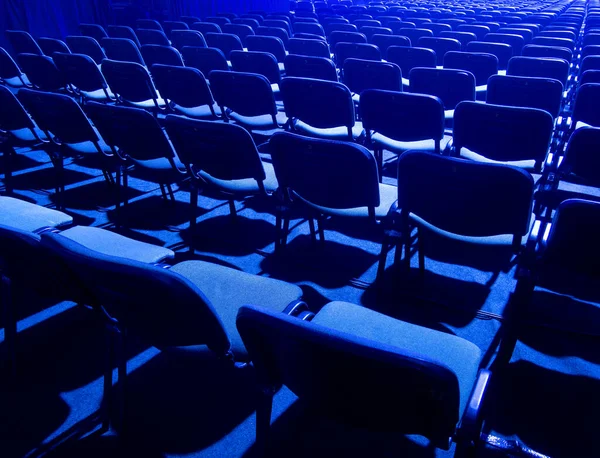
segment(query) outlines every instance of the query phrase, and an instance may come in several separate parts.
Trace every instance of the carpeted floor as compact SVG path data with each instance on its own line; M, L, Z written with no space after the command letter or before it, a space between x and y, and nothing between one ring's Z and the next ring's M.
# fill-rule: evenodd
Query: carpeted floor
M102 435L92 434L102 395L103 332L88 311L71 303L50 304L23 291L19 298L19 365L16 383L11 384L4 366L0 375L0 456L110 457L225 457L253 456L255 396L252 371L228 368L207 352L176 349L161 351L134 340L129 347L129 395L126 416L128 431L127 440L120 439L113 431ZM238 216L233 222L225 201L200 196L197 212L198 222L195 233L188 232L189 192L185 182L175 194L176 202L163 201L158 186L131 178L131 203L125 215L123 234L140 240L178 249L180 257L208 260L252 273L299 283L313 312L332 299L353 302L403 320L451 333L472 341L484 351L486 366L494 360L501 324L499 320L515 286L515 266L506 252L427 238L426 275L420 277L414 256L410 274L394 268L391 253L382 283L377 289L374 284L381 238L380 228L351 225L346 221L327 221L325 245L311 243L307 222L295 219L287 250L274 256L275 220L271 203L257 198L238 203ZM590 457L599 455L594 437L600 423L599 338L556 331L551 326L568 321L572 330L583 324L590 333L598 330L597 309L578 319L578 302L569 297L541 296L538 314L550 327L530 327L523 336L507 369L495 374L488 404L486 431L507 438L517 438L537 451L555 457ZM451 456L452 452L435 451L422 438L347 429L307 413L285 387L276 396L273 416L274 456L403 456L416 457ZM115 214L111 195L100 172L77 160L67 165L65 203L77 224L100 226L114 230ZM20 151L14 178L15 196L43 205L53 205L53 170L42 151ZM503 456L489 448L481 456ZM395 169L393 162L386 169L391 176ZM193 246L195 254L188 253L187 246Z

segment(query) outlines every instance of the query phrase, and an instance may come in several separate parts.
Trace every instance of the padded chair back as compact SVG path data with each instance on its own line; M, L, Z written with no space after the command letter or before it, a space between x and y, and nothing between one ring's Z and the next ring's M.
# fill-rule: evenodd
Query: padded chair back
M156 346L180 346L205 344L213 351L220 355L226 355L230 350L230 343L222 324L210 302L189 280L167 269L123 258L105 255L87 248L57 233L47 233L42 236L42 244L54 253L60 256L91 292L99 305L103 306L107 312L133 333Z
M565 60L553 58L544 58L517 56L510 59L507 70L507 75L518 76L538 77L545 78L552 78L561 82L564 88L566 87L569 71L569 63Z
M504 43L497 43L474 41L468 43L466 49L467 52L486 53L495 55L498 59L498 66L499 70L506 70L510 58L512 57L513 53L512 47L508 44Z
M173 39L172 35L174 30L181 31L189 30L190 29L189 25L185 22L181 21L163 21L163 29L168 38L172 40Z
M381 52L375 45L363 43L350 43L340 42L335 47L335 57L338 68L343 68L345 60L349 58L377 61L381 61Z
M187 24L190 28L194 28L191 26L195 23L201 22L201 20L199 17L191 16L181 16L180 19Z
M388 48L387 61L397 64L401 68L402 74L406 77L409 75L411 70L416 67L435 68L436 66L436 54L432 49L408 47L392 46Z
M89 102L86 106L86 112L106 143L120 150L126 155L138 161L144 161L161 158L173 159L175 154L159 123L153 115L142 109L107 105L94 102Z
M392 34L392 30L388 28L382 27L372 27L368 26L366 27L361 27L360 32L366 36L369 43L371 43L372 39L373 36L377 34L380 35L386 35L391 36Z
M567 48L573 51L575 47L575 41L566 38L552 37L542 36L538 36L533 38L531 42L533 44L548 46L562 47Z
M327 38L328 37L335 31L352 32L358 32L358 29L356 25L348 23L333 23L331 24L325 25L325 30Z
M138 30L142 29L151 30L155 30L163 32L163 29L161 25L158 21L151 19L140 19L136 20L136 29Z
M233 34L221 33L222 34L207 33L205 37L208 46L212 48L217 48L221 50L227 59L229 59L230 53L235 50L243 51L243 47L242 43L240 39L237 35Z
M561 107L563 91L563 87L558 80L546 78L493 75L488 82L487 95L487 103L498 105L504 105L516 107L525 107L541 109L550 113L554 119L559 115Z
M112 26L110 24L107 28L109 37L112 38L118 38L131 40L135 44L138 49L141 45L136 34L132 28L127 26ZM102 39L101 42L104 48L104 43L105 39Z
M144 61L138 47L132 40L120 38L106 38L101 41L107 58L114 61L131 62L141 65L145 65Z
M271 84L276 84L280 82L281 77L277 60L274 55L269 53L252 51L231 51L230 58L232 69L236 72L254 73L264 75Z
M566 268L587 275L592 278L597 278L599 270L598 260L600 255L600 246L597 235L600 230L600 203L577 199L569 199L560 204L552 221L552 225L545 249L540 260L540 264L545 267L554 267L562 270Z
M204 75L198 70L191 67L171 66L155 64L152 69L153 78L157 88L163 98L183 107L190 108L208 105L212 106L215 103L213 97Z
M272 389L284 384L301 399L313 408L330 416L358 426L399 430L427 436L440 447L446 448L459 419L459 387L456 375L440 363L365 339L313 323L307 322L253 306L243 306L238 313L237 327L256 368L260 386ZM389 409L389 415L381 414ZM348 401L351 392L352 403Z
M51 57L35 54L18 54L17 59L19 66L27 76L29 80L35 87L45 91L58 91L67 87L67 83L62 73L59 71Z
M326 42L319 40L315 40L295 38L291 38L288 43L287 47L289 54L300 55L305 56L330 58L330 49Z
M553 123L552 116L546 111L532 108L512 107L471 102L462 102L457 106L454 117L453 139L457 151L464 147L489 159L497 161L512 161L535 160L535 169L539 170L546 156L552 135Z
M443 65L443 59L446 52L453 51L460 51L462 46L458 40L449 38L433 37L423 37L419 39L418 43L418 47L432 49L436 54L436 65L440 66Z
M218 179L227 180L253 179L262 184L266 177L260 157L250 133L242 127L233 124L194 120L181 116L168 115L164 124L168 134L182 162L197 171L203 171Z
M184 46L207 47L207 45L203 35L199 32L195 30L177 30L179 29L171 31L171 39L173 46L181 52Z
M250 26L242 24L226 24L222 26L223 34L229 34L234 35L238 37L243 46L246 46L246 41L247 37L255 34L253 29Z
M577 38L575 32L568 30L547 30L540 32L539 36L551 37L567 39L571 40L573 43Z
M446 31L442 32L438 35L442 38L457 39L461 44L461 50L465 50L468 43L472 41L477 41L477 36L473 33L461 31Z
M223 33L219 25L214 23L208 22L196 22L191 25L191 29L198 31L203 34L206 39L206 33Z
M280 82L280 92L284 105L287 118L300 120L315 128L329 128L345 126L351 129L355 123L355 117L354 106L350 90L343 84L336 82L305 78L287 77Z
M467 100L475 101L475 78L473 74L467 71L452 69L420 68L413 68L409 74L410 86L410 91L414 93L428 94L437 97L443 102L445 110L453 110L459 102Z
M243 18L237 18L233 20L233 24L239 24L246 25L251 27L253 31L257 31L256 30L260 25L259 21L258 20L254 18L245 17ZM260 22L262 22L262 18L261 20Z
M529 43L533 39L534 33L529 29L516 27L502 27L496 31L497 33L510 34L514 34L523 37L525 43Z
M587 70L580 75L580 85L592 83L600 83L600 70Z
M15 131L23 129L29 129L33 131L34 127L33 122L16 96L5 86L0 86L0 105L2 108L0 111L0 131L6 132Z
M284 132L273 134L269 142L272 159L279 185L312 204L330 208L343 209L362 207L376 208L380 203L377 166L373 155L365 148L359 145L345 142L310 138ZM340 162L345 165L340 168Z
M170 42L166 35L161 30L151 29L139 29L135 32L141 45L153 45L170 46Z
M29 33L25 31L13 30L6 30L6 36L12 48L15 55L26 53L24 54L31 54L42 55L44 54L42 50L37 43Z
M149 74L145 67L139 64L130 62L122 62L106 59L102 62L102 72L105 77L107 82L113 93L125 101L134 102L142 102L148 100L158 100L158 95L155 89Z
M82 54L72 54L56 53L53 59L57 67L64 77L67 82L76 88L81 91L91 92L102 89L106 90L108 86L101 72L94 61L89 56Z
M534 181L530 174L519 168L495 164L486 164L410 150L398 158L398 206L406 217L410 213L443 230L463 236L483 237L510 234L519 239L529 232L533 201Z
M596 56L600 55L600 45L589 45L585 47L584 47L581 52L581 59L584 59L589 56Z
M171 46L151 45L142 45L141 52L146 65L151 69L154 64L159 64L177 66L184 66L184 64L181 55L177 49Z
M103 27L97 24L80 24L79 27L80 31L83 36L90 37L97 41L98 43L104 38L108 37L108 35Z
M0 47L0 81L1 81L13 78L22 77L22 73L15 61L12 58L8 52L4 49Z
M600 128L588 127L583 127L575 130L571 135L567 147L565 158L561 167L561 172L573 175L584 180L588 185L597 186L600 184L600 157L597 150L600 146Z
M347 43L367 43L367 39L365 35L361 33L355 32L333 31L328 39L330 47L335 50L337 44L342 42Z
M433 96L421 94L413 94L380 90L366 90L361 95L360 107L364 126L368 136L374 131L392 139L402 141L417 141L431 139L438 141L444 137L444 108L441 100Z
M18 98L35 121L39 128L45 132L49 133L61 143L70 144L80 143L89 141L97 143L99 139L91 124L79 105L70 97L60 94L55 94L27 89L21 89L18 94Z
M573 53L570 49L566 48L550 46L545 46L529 44L524 47L522 51L522 55L528 57L539 57L563 59L570 63L573 57Z
M395 64L388 62L379 62L349 58L344 62L343 73L344 83L353 93L358 94L367 89L380 89L394 91L402 91L402 76L400 67Z
M582 73L590 69L592 69L596 70L600 69L600 55L590 55L582 59L580 66L580 73Z
M411 43L416 46L420 38L425 37L433 37L433 33L431 30L419 28L401 28L397 30L396 29L395 34L400 36L404 36L410 39Z
M272 54L276 59L277 63L283 63L286 56L286 51L284 43L280 38L272 36L264 36L256 35L247 37L247 47L248 51L268 53Z
M225 55L220 49L214 48L193 47L185 46L182 50L182 54L186 66L195 68L201 71L205 75L209 75L211 71L216 70L228 71L229 69Z
M447 32L452 31L452 27L450 25L441 23L432 23L428 24L425 24L421 26L421 28L430 30L433 32L434 36L439 36L443 32Z
M38 44L42 50L45 55L52 57L54 53L58 52L65 53L69 53L71 52L67 45L62 41L57 39L49 38L38 38Z
M287 76L294 77L318 79L333 81L338 81L337 71L335 65L332 60L324 57L314 57L290 54L286 56L284 64Z
M586 33L583 38L582 44L582 48L590 45L600 45L600 33Z
M262 26L264 27L273 28L277 28L282 29L286 31L289 37L293 36L292 35L292 31L290 23L288 21L276 19L265 19L263 22Z
M387 51L390 46L399 46L410 47L411 45L410 39L406 37L394 35L386 35L376 34L371 37L371 43L379 48L383 59L387 59Z
M484 37L484 42L499 43L504 43L510 45L514 56L519 56L525 43L525 41L521 35L512 34L504 33L490 33Z
M73 54L83 54L89 56L98 66L106 56L103 50L99 44L94 38L87 36L66 36L66 42Z
M259 26L255 31L255 36L271 37L280 39L286 47L290 37L287 30L282 28L276 27L269 27ZM254 37L247 37L247 41L250 38Z
M268 79L262 75L251 73L242 73L216 70L210 73L209 78L211 90L216 101L224 112L226 107L243 116L252 116L269 115L273 116L274 125L276 122L275 117L277 113L277 109L273 92Z
M483 53L461 52L456 52L452 51L445 54L443 66L446 69L456 69L468 71L474 75L477 86L487 84L489 77L498 73L498 60L496 56L492 54Z
M318 35L325 37L326 36L325 32L323 28L320 24L316 23L301 22L297 22L293 24L294 33L308 33Z

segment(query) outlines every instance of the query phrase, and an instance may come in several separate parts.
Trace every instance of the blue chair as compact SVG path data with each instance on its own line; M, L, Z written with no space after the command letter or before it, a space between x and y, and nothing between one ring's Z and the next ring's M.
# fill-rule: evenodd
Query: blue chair
M392 36L392 30L388 28L384 27L375 27L368 26L364 27L360 27L359 32L363 34L367 37L368 44L372 42L372 37L375 35L385 35Z
M375 45L364 43L352 43L340 42L335 47L335 60L338 68L342 69L344 65L345 59L352 58L364 60L381 61L381 51Z
M394 91L402 91L402 76L400 68L395 64L388 62L380 62L350 58L345 61L343 69L343 81L353 93L353 100L358 103L360 100L360 94L367 89L378 89Z
M29 86L32 85L16 63L5 49L0 48L0 82L11 87L18 88Z
M204 37L206 40L206 33L222 33L221 27L217 24L209 22L203 22L199 21L194 23L190 26L192 30L199 31Z
M401 69L403 77L402 83L405 89L409 88L410 83L408 76L411 70L416 67L435 68L437 60L435 52L432 49L397 46L389 46L387 53L387 61L397 64Z
M203 47L207 47L207 45L203 35L199 32L195 30L173 30L171 33L171 37L172 45L181 52L185 46Z
M567 61L567 62L571 62L573 58L573 53L570 49L566 48L550 46L545 46L529 44L524 47L522 51L522 55L528 57L535 57L554 58L563 59Z
M472 41L477 41L477 36L473 33L462 31L444 31L439 34L440 38L445 38L454 39L458 40L461 44L461 49L466 51L466 46Z
M65 40L72 53L77 54L81 54L89 56L97 65L101 64L102 60L106 58L104 51L100 46L99 42L93 38L88 36L67 36Z
M456 31L463 32L472 33L476 35L478 41L482 41L484 39L485 35L491 32L490 27L483 25L461 24L456 27Z
M331 59L324 57L314 57L294 54L290 54L285 57L284 65L286 73L286 76L295 77L318 79L333 81L338 81L337 71L335 65Z
M356 25L348 23L332 23L324 25L325 33L328 38L334 31L353 32L358 32L358 29Z
M568 38L553 37L545 36L537 36L532 39L531 43L535 45L562 47L569 49L574 52L575 46L575 41Z
M252 36L255 34L253 29L250 26L242 24L226 24L222 26L223 34L229 34L237 36L244 47L246 46L247 37Z
M496 43L477 41L469 42L466 49L467 52L492 54L496 56L498 60L498 67L499 71L505 71L508 65L509 60L513 55L513 49L509 44L503 43Z
M458 337L397 320L357 305L344 302L331 302L324 306L312 319L292 317L274 313L261 306L244 306L238 311L237 326L257 370L260 397L257 404L256 439L259 452L268 451L273 395L281 385L286 385L313 412L356 427L419 434L428 438L434 447L448 449L453 438L459 442L457 453L473 448L479 439L482 422L481 410L491 374L487 369L478 370L482 354L475 345Z
M569 62L561 59L551 58L540 58L532 57L516 56L510 59L507 69L506 75L533 77L551 78L560 81L564 88L566 88L569 74Z
M510 45L512 50L513 56L517 56L521 55L521 51L525 44L524 38L520 35L505 33L490 33L484 37L484 42L498 43L502 43Z
M449 69L456 69L468 71L474 75L476 84L476 93L477 99L485 99L487 89L488 79L492 76L498 74L498 60L496 56L492 54L465 52L448 52L444 57L443 67Z
M104 28L100 25L96 24L80 24L79 27L81 34L84 36L92 38L98 42L101 42L102 38L108 37L108 35Z
M153 65L158 64L176 66L185 66L180 52L175 48L170 46L154 45L142 45L141 51L144 61L151 73Z
M256 31L262 21L262 17L260 21L260 22L255 18L245 17L243 18L237 18L232 21L233 24L237 24L246 25L252 28L253 31Z
M173 31L183 31L190 30L189 26L186 22L182 21L164 21L162 25L163 26L163 30L169 39L172 40L173 38Z
M236 216L235 199L241 199L255 195L266 197L273 193L278 186L273 167L270 163L262 162L255 144L250 134L244 128L231 124L194 120L179 116L168 115L165 121L166 130L181 160L185 164L191 175L194 187L190 194L191 218L190 227L195 227L196 222L195 218L199 192L209 189L216 190L228 201L231 215Z
M82 54L70 54L56 53L53 59L55 64L64 77L66 81L76 93L82 97L82 100L91 100L108 102L113 101L115 97L110 90L106 81L100 70L94 61L89 56Z
M247 47L248 51L260 52L264 52L272 54L276 58L280 72L284 70L284 65L283 65L286 55L286 49L284 43L280 38L272 36L266 36L256 35L247 37Z
M387 52L389 47L394 46L399 46L410 47L411 45L410 39L406 37L399 36L395 35L384 35L376 34L371 37L370 43L376 46L380 49L381 53L383 59L387 59Z
M218 25L222 28L224 25L232 23L231 22L231 20L225 17L216 17L212 16L214 17L206 17L205 20L206 22L210 22Z
M331 49L335 50L338 43L367 43L367 39L365 35L361 33L355 32L333 31L328 38L328 42Z
M193 29L193 24L196 23L201 22L201 20L199 17L191 16L181 16L180 19L184 22L192 29Z
M280 91L286 114L289 120L289 127L292 132L302 133L306 135L336 140L344 140L353 141L362 135L362 125L356 122L354 105L351 92L346 86L338 82L296 77L285 77L280 84Z
M431 30L419 28L401 28L397 30L396 29L395 34L400 36L404 36L410 39L411 43L414 45L416 45L421 37L433 37L434 34Z
M130 62L145 66L145 63L138 47L131 39L117 38L104 38L102 41L102 46L107 58L113 61Z
M283 28L275 27L269 27L259 26L255 31L255 36L268 37L280 39L283 44L286 49L290 38L290 36L287 30Z
M115 38L126 39L130 40L135 44L138 49L141 45L137 36L133 29L131 27L125 26L109 25L107 28L108 36L111 38ZM100 42L102 43L103 47L105 47L106 38L102 38Z
M243 47L242 43L240 39L237 35L233 34L229 34L223 33L219 34L211 33L207 33L205 37L208 47L220 49L229 61L230 52L236 50L243 51Z
M327 42L319 40L302 39L296 38L291 38L288 43L287 48L290 55L299 55L313 57L321 57L329 59L332 57Z
M278 85L281 79L279 67L276 57L270 53L254 51L231 51L230 59L233 72L253 73L263 75L270 83L274 92L278 94L279 90Z
M15 54L30 54L43 55L43 52L37 43L29 33L25 31L15 30L6 30L6 36Z
M581 74L579 80L579 84L582 85L592 83L600 83L600 70L587 70Z
M420 27L424 29L430 30L432 31L434 36L441 36L441 33L445 32L449 32L452 31L452 27L450 25L442 23L430 23L428 24L424 24Z
M532 108L512 107L470 102L461 102L455 110L453 136L453 146L457 154L461 157L481 162L491 162L517 166L537 173L541 171L548 152L553 129L553 120L551 114L543 110Z
M418 47L423 48L430 49L434 51L436 55L436 66L442 66L443 64L444 55L448 52L453 51L461 51L461 43L457 40L449 38L433 37L429 37L425 36L420 38L417 43Z
M192 118L209 119L214 119L220 117L220 111L217 113L214 99L204 75L197 69L190 67L171 66L156 64L152 69L154 81L158 90L163 98L167 101L168 107L175 112Z
M285 20L276 19L272 19L267 18L263 22L262 26L265 27L282 29L286 31L287 35L291 38L293 34L290 22Z
M151 45L170 46L170 41L162 30L150 29L137 29L135 33L137 34L138 39L141 46L146 45Z
M155 30L163 32L163 29L161 25L158 21L151 19L140 19L136 20L136 29L138 30L142 29L149 30Z
M319 35L323 37L327 37L325 31L321 25L317 23L297 22L293 24L294 33L307 33L312 34Z
M38 44L46 56L53 57L54 53L60 52L61 53L69 53L71 52L69 48L63 41L57 39L44 37L38 39Z
M229 66L226 58L223 52L219 49L215 48L195 47L185 46L182 50L182 54L186 67L191 67L196 69L203 73L203 75L209 75L211 71L216 70L225 71L229 71Z
M32 86L41 90L54 92L63 91L67 91L68 84L63 75L56 66L52 58L44 55L30 54L20 54L16 57L20 67L27 76L28 80Z

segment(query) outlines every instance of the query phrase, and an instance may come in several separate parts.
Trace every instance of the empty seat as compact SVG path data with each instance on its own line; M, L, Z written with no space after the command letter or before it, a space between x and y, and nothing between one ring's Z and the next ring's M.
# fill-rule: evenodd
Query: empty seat
M38 38L38 44L42 50L45 55L52 57L54 53L58 52L65 53L69 53L71 52L68 46L62 41L57 39L49 38Z
M94 38L86 36L67 36L65 40L72 53L79 54L83 54L89 56L98 66L106 56L100 45Z
M528 57L538 57L557 58L565 60L570 63L573 57L573 52L567 48L558 47L550 46L545 46L529 44L524 47L522 51L522 55Z
M279 64L279 69L283 71L283 65L286 55L286 51L284 43L280 38L269 36L263 36L255 35L247 38L247 47L248 51L267 52L274 56Z
M564 88L567 84L567 80L569 73L569 63L565 60L553 58L542 58L532 57L516 56L510 59L507 70L506 75L550 78L560 81Z
M161 25L158 21L151 19L140 19L136 20L136 29L138 30L142 29L149 30L155 30L163 32L163 29Z
M17 59L20 67L27 76L30 83L35 87L45 91L55 91L66 90L68 84L63 75L56 66L51 57L35 54L18 54Z
M318 40L291 38L288 43L287 47L289 54L301 55L306 56L330 58L331 56L330 49L326 42Z
M253 29L249 26L241 24L226 24L222 26L223 34L229 34L237 36L244 47L246 46L246 41L248 36L254 35Z
M449 38L431 37L423 37L418 40L418 46L422 48L432 49L436 55L436 66L442 66L443 64L444 55L448 52L453 51L461 51L461 44L458 40Z
M229 70L227 60L223 52L219 49L215 48L193 47L186 46L182 50L182 55L186 66L195 68L201 71L205 75L209 75L212 70L221 70L225 71Z
M29 33L25 31L13 30L6 30L6 36L15 54L20 54L24 53L31 54L43 55L43 52L37 43Z
M109 37L114 38L129 39L139 48L141 45L136 34L132 28L127 26L108 26L107 28ZM101 42L104 48L105 39L102 39Z
M184 46L207 47L207 45L203 35L199 32L195 30L173 30L171 33L171 37L172 45L181 52Z
M498 73L498 59L494 54L466 52L449 52L445 54L443 68L466 70L474 75L476 83L476 94L479 98L484 99L487 89L487 85L489 77Z
M437 60L435 52L432 49L395 46L388 47L387 61L397 64L401 69L403 77L403 87L408 88L410 83L408 77L412 68L418 67L435 68Z
M331 59L323 57L315 57L300 55L290 54L286 56L284 64L287 76L318 79L333 81L338 81L337 71L335 65Z
M600 113L597 109L598 103L600 103L600 84L589 83L580 86L577 90L573 106L572 119L572 128L577 129L586 126L600 127Z
M410 39L407 37L392 35L382 35L376 34L371 37L371 43L379 48L383 59L387 59L387 51L390 46L399 46L410 47L411 45Z
M353 93L353 99L358 102L360 99L360 94L367 89L379 89L395 91L402 91L402 76L400 68L395 64L388 62L379 62L373 61L350 58L345 61L343 69L343 81Z
M219 34L211 33L207 33L205 37L208 46L212 48L216 48L221 50L227 59L229 59L230 52L236 50L243 51L243 47L242 43L240 39L237 35L224 33Z
M170 42L166 35L161 30L149 29L137 29L136 34L138 38L140 45L153 45L170 46Z
M94 39L99 42L104 38L109 37L105 29L101 25L95 24L80 24L79 27L81 34L84 36L90 37Z
M325 31L321 25L317 23L299 22L293 24L294 33L306 33L318 35L324 37L326 36Z
M106 81L100 70L96 64L89 56L82 54L72 54L56 53L53 59L57 67L63 75L68 84L70 84L81 97L86 100L107 101L114 100L114 96L110 90Z
M335 55L336 63L339 68L343 68L346 59L351 58L366 60L381 61L381 52L375 45L364 43L350 43L340 42L335 47Z
M335 31L331 33L328 39L329 44L331 49L335 50L337 43L367 43L367 39L365 35L361 33L355 32L351 32Z
M269 53L253 51L232 51L230 58L233 71L238 72L253 73L265 76L272 86L275 92L279 92L278 84L281 78L280 73L279 66L275 57Z
M0 48L0 82L9 86L17 88L23 87L31 84L16 63L5 49Z
M475 41L467 44L466 52L486 53L495 55L498 60L498 65L499 71L503 70L505 71L508 65L508 62L513 55L512 47L508 44L504 43L496 43Z
M255 36L259 36L272 37L280 39L286 47L289 40L290 36L287 30L282 28L276 27L266 27L262 26L257 28L255 32Z
M159 64L177 66L184 66L183 60L181 55L177 49L170 46L154 45L142 45L141 50L144 61L152 73L152 66L155 64Z
M203 34L206 39L206 33L223 33L219 25L209 22L197 22L191 25L191 29L198 31Z
M181 21L163 21L163 29L168 38L172 40L172 34L174 30L181 31L189 30L190 29L189 25L185 22Z
M468 43L472 41L477 41L477 36L473 33L461 31L445 31L440 33L440 38L447 38L454 39L458 40L461 44L461 50L465 50Z
M121 38L104 38L102 41L102 45L106 54L106 57L111 60L136 63L140 65L145 65L145 63L140 52L139 48L132 40Z

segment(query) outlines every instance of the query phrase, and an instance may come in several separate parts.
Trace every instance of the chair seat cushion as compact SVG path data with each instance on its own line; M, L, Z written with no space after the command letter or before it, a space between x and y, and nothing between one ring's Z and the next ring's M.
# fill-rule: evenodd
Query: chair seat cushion
M18 76L7 78L2 79L3 82L9 86L13 87L14 88L21 88L31 84L28 79L26 75L22 74L20 77Z
M83 142L74 144L70 144L66 145L68 149L76 153L85 154L99 154L98 150L92 141ZM99 139L98 144L102 151L108 155L113 155L112 149L101 139Z
M445 120L452 120L454 119L454 115L455 111L454 109L450 110L445 110L444 112Z
M274 125L272 115L268 114L257 116L244 116L235 112L231 112L227 115L236 122L253 130L255 129L260 130L277 128L285 124L288 119L284 112L277 112L276 116L277 126Z
M245 360L248 356L241 338L236 327L236 319L239 308L245 304L258 305L276 311L283 311L288 304L299 299L302 295L302 291L298 286L274 279L250 274L227 267L202 261L185 261L172 267L171 270L185 277L198 287L211 303L220 318L232 344L232 348L237 360Z
M12 135L18 140L22 142L37 142L41 139L47 139L47 137L43 131L36 127L34 127L35 136L31 129L26 128L10 131L11 135Z
M374 144L392 152L399 154L408 150L414 150L434 152L435 150L435 140L405 141L398 141L384 136L378 133L374 133L371 138ZM444 150L452 138L445 135L441 141L440 139L440 151Z
M496 161L485 157L472 151L467 148L463 147L460 151L460 156L463 158L472 160L477 162L508 165L519 167L530 171L535 168L535 160L505 161Z
M388 213L391 206L397 200L398 190L396 186L380 183L379 185L380 205L375 208L375 218L379 220L384 218ZM362 207L347 209L339 209L319 206L302 199L302 201L311 207L324 214L334 216L356 218L369 218L368 207Z
M181 179L185 176L186 169L177 156L172 159L177 169L177 170L174 169L170 161L166 158L159 158L148 160L138 160L131 158L130 159L136 166L136 170L142 173L144 178L153 182L166 184L175 182Z
M331 128L316 128L297 119L294 123L294 130L299 133L315 137L328 139L346 141L350 140L347 127L343 126ZM352 129L352 139L354 140L361 136L363 132L363 127L361 122L356 122Z
M83 226L75 226L64 231L60 234L88 248L99 252L106 255L116 256L150 264L156 264L174 258L174 252L166 248L138 241L107 230L95 227Z
M184 106L174 104L172 107L175 111L186 116L194 118L214 118L213 113L210 108L209 105L205 105L196 107L182 107ZM221 114L220 108L215 104L213 107L214 111L217 116L220 116Z
M129 104L135 107L145 109L152 109L156 107L154 99L148 99L148 100L136 102L132 101L125 101ZM159 107L165 107L166 103L164 99L160 98L159 97L156 101Z
M408 353L447 368L455 374L458 380L460 392L460 405L459 416L464 411L477 376L481 359L481 351L476 345L459 337L398 320L354 304L336 301L325 305L312 320L313 323L376 342L398 348L400 354Z
M251 178L236 180L223 180L214 177L205 172L200 172L201 177L213 185L218 189L222 191L235 194L249 195L259 193L260 189L256 180ZM278 188L278 184L272 163L262 162L266 177L263 182L264 186L267 191L274 191Z
M114 94L111 92L110 88L106 88L106 93L103 89L99 89L94 91L81 91L81 94L86 98L95 101L105 101L114 100L115 98ZM108 97L106 96L108 92Z
M0 224L29 232L37 232L46 228L57 228L68 225L73 223L73 218L65 213L21 200L6 196L0 196Z

